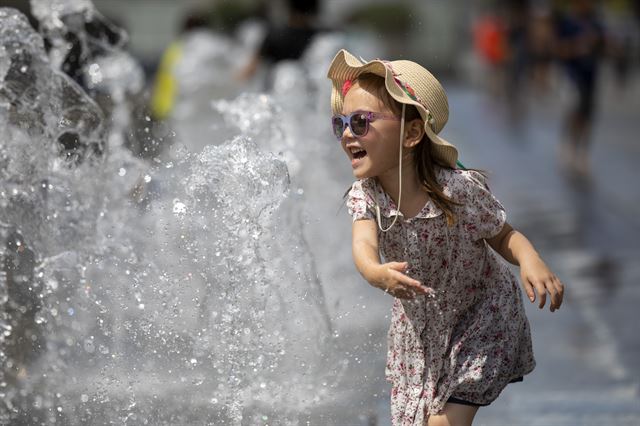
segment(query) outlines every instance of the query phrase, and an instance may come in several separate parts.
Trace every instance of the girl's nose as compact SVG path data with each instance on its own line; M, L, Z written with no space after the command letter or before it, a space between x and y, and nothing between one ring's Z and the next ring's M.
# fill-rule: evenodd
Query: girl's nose
M343 128L342 139L347 138L352 138L354 137L351 131L351 129L349 125L345 124Z

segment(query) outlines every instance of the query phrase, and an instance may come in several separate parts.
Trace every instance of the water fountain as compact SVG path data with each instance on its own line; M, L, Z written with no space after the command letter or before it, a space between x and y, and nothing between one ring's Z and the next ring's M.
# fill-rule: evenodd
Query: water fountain
M277 95L249 94L211 104L212 126L237 136L195 147L186 140L177 142L152 161L141 161L125 148L122 132L128 124L127 96L142 86L135 74L136 66L115 42L98 54L84 57L75 81L60 70L66 53L64 43L52 43L54 49L47 55L42 38L16 10L0 9L0 160L0 362L0 423L25 424L193 424L297 424L309 406L320 402L326 393L317 383L336 380L341 364L327 368L331 324L310 251L304 239L300 184L305 180L296 173L303 158L316 147L290 143L304 127L287 128L298 98L282 106ZM63 37L70 21L78 28L95 19L120 38L119 32L99 17L88 0L43 2L32 0L32 7L46 37ZM135 77L119 85L117 75L125 64ZM291 98L286 80L287 72L296 79L296 71L283 70L282 96ZM107 89L112 104L105 107L98 94ZM121 119L105 120L104 113ZM238 113L250 121L243 125Z

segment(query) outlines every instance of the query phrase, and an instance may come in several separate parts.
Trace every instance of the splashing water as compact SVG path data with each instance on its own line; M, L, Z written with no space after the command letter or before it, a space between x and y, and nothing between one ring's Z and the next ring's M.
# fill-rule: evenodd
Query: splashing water
M240 129L242 135L223 142L218 139L197 152L178 143L163 161L149 164L137 159L109 135L121 129L105 129L102 110L78 84L62 73L45 54L42 39L17 11L0 8L0 130L5 137L0 141L0 257L2 261L0 275L0 423L34 424L140 423L151 424L255 424L266 419L279 424L296 424L301 412L324 396L314 385L337 374L323 367L323 356L331 330L323 296L303 234L300 204L291 195L287 163L296 158L269 152L290 152L286 134L280 124L280 108L268 97L257 103L244 96L216 104L221 126L236 130L234 115L240 105L253 124ZM96 17L89 1L44 3L32 0L35 16L64 34L66 10ZM108 58L93 75L113 64ZM119 91L136 85L126 81Z

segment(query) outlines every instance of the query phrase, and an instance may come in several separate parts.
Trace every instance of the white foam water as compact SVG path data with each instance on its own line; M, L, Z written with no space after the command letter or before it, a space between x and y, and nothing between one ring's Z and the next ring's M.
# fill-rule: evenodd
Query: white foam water
M316 383L334 382L341 369L326 367L331 324L313 260L304 236L305 222L299 187L290 188L302 157L290 142L296 132L285 131L287 122L298 121L269 94L245 95L208 105L212 120L229 138L210 137L212 142L193 147L186 134L159 158L142 162L112 136L123 129L105 124L104 111L81 86L60 71L45 51L41 36L14 10L0 8L0 130L4 136L0 142L0 254L2 269L0 288L0 357L2 362L0 423L22 424L138 423L143 424L255 424L262 422L297 424L302 413L327 395ZM58 31L64 32L63 8L48 9L33 0L34 14L40 19L52 19ZM96 85L107 80L101 72L110 68L119 53L111 52L109 58L86 63ZM110 90L127 92L139 82L109 78ZM96 16L89 1L67 4L80 7L84 16ZM297 164L291 177L288 164Z

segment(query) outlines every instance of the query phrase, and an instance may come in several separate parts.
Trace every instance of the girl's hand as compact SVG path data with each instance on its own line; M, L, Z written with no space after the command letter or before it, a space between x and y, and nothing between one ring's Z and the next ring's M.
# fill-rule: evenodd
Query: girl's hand
M553 274L542 260L537 256L532 256L521 263L521 277L524 288L532 304L537 296L535 294L537 291L540 310L544 307L546 300L546 293L548 292L551 298L550 307L550 311L553 312L557 309L559 309L563 299L564 286L554 273Z
M391 262L379 265L376 272L375 281L371 283L395 297L405 299L412 299L419 295L424 295L432 293L432 289L425 287L418 281L404 274L408 268L408 262Z

